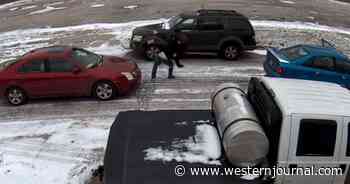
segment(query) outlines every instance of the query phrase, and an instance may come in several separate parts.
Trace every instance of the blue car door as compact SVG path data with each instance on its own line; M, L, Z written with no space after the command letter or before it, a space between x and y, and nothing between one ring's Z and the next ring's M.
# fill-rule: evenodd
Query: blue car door
M336 70L341 76L343 86L347 87L348 89L350 86L350 62L349 60L337 59L336 64Z
M330 82L341 84L343 83L342 75L336 71L335 64L335 58L326 56L316 56L318 57L313 57L306 63L306 67L309 68L310 75L309 75L311 80Z

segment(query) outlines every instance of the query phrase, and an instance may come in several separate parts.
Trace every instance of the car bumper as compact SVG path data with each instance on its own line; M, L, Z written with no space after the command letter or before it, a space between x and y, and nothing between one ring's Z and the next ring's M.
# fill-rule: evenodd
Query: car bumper
M142 75L141 71L137 68L133 73L135 73L134 77L136 77L132 80L128 80L124 86L123 84L123 87L118 91L122 94L120 95L125 95L131 92L132 91L136 90L140 85L142 80Z
M263 66L265 73L266 76L273 77L281 77L280 74L279 74L272 69L270 65L266 62L264 62Z

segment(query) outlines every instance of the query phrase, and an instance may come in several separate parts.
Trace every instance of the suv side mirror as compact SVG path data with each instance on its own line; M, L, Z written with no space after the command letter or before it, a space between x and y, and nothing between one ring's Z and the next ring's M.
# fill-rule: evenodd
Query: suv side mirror
M82 71L80 67L78 66L74 66L72 72L73 74L77 74L81 72Z

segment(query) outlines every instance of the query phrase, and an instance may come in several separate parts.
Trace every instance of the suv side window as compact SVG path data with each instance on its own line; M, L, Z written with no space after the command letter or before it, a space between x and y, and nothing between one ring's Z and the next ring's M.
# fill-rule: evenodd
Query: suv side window
M33 61L29 61L23 64L18 70L18 72L25 73L41 72L45 72L45 61L43 60L31 60Z
M335 59L331 57L327 57L326 56L322 57L319 57L313 58L312 63L308 64L307 66L311 67L325 70L330 71L334 71L335 69Z
M221 18L217 17L200 17L198 21L198 25L200 30L220 30L224 29L224 25Z
M344 74L350 74L350 61L341 61L337 60L336 63L336 71Z
M74 67L73 63L68 61L64 59L58 58L52 58L54 59L50 59L48 63L49 63L49 71L52 72L72 72Z
M177 28L182 29L193 29L195 24L195 19L193 18L186 18L188 19L184 19L183 21L176 25Z
M337 125L336 121L330 120L305 119L304 119L301 119L298 140L296 156L333 156L336 142L337 129Z

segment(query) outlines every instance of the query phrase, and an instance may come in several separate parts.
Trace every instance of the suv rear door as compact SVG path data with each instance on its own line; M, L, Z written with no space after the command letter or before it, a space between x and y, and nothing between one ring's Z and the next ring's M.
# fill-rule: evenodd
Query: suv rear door
M224 36L225 29L224 24L223 18L218 16L200 16L198 19L198 24L197 29L198 31L196 35L196 38L193 43L198 51L214 51L218 50L218 47L219 43Z
M283 183L295 184L306 183L332 184L335 178L333 175L320 175L318 168L335 168L339 167L338 161L338 157L340 150L343 126L343 119L340 117L334 116L302 114L292 114L292 125L288 158L288 167L290 172L292 168L302 168L305 172L313 167L316 170L313 170L314 174L310 173L309 175L301 175L298 173L294 173L299 175L285 175Z

